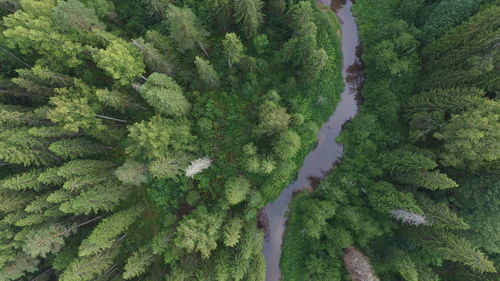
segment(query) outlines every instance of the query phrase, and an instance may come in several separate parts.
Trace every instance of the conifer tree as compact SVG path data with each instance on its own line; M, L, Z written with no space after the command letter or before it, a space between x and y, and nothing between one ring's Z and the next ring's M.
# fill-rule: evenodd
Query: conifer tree
M270 101L267 101L261 105L259 109L259 124L257 128L257 131L259 134L272 135L279 133L287 129L290 122L291 117L286 111L286 109L280 106L275 103Z
M234 63L238 63L243 57L244 47L241 41L238 36L234 33L226 33L225 38L222 43L223 45L224 50L224 54L225 56L229 67L232 67Z
M295 132L291 130L286 130L278 135L278 137L274 143L273 142L273 146L274 154L279 158L285 160L289 160L294 158L298 152L301 147L301 139L299 135Z
M88 32L95 28L105 29L105 25L99 21L93 9L89 8L83 3L79 1L73 0L59 1L54 9L54 21L58 24L60 28L65 29L74 29L78 31L86 31Z
M138 186L147 182L148 178L147 173L147 166L139 162L138 162L129 159L114 172L116 176L122 183L127 184Z
M101 49L96 52L93 57L99 67L105 70L113 79L117 80L117 83L122 86L129 85L133 82L135 78L141 76L144 72L144 64L142 60L142 57L138 51L130 44L121 39L114 39L106 49Z
M188 167L189 163L189 159L186 154L182 153L177 153L175 154L170 154L164 157L155 160L148 165L148 170L151 175L156 178L165 179L176 179L180 177L180 176L184 174L184 170Z
M82 138L76 138L72 139L63 139L59 141L53 143L49 146L49 150L50 150L57 155L65 159L71 159L87 157L94 156L99 154L103 152L103 147L97 143L88 139Z
M28 254L34 257L40 256L41 257L46 257L50 253L54 254L61 250L65 243L64 239L71 235L74 229L69 226L59 223L46 223L42 225L33 229L28 232L25 238L25 243L23 247L23 251Z
M228 201L230 205L234 205L244 201L247 195L250 190L250 182L246 179L243 177L233 177L235 178L231 178L226 182L225 187L225 192L226 198Z
M243 221L240 219L236 218L229 220L229 223L224 226L223 231L224 241L224 245L228 246L229 247L235 247L238 243L239 242L242 229L243 225Z
M89 236L83 240L79 248L78 255L82 257L87 256L97 255L103 250L111 248L118 237L120 235L142 214L143 208L142 206L136 206L117 212L104 219L97 225Z
M263 2L260 0L236 0L233 2L235 13L235 18L236 22L240 24L245 33L248 38L254 37L257 33L259 28L263 21L264 16L262 12Z
M459 186L455 181L451 179L445 174L438 171L432 171L430 172L424 171L422 172L415 172L414 174L410 174L398 176L396 178L399 182L403 183L410 184L420 187L432 190L437 190L453 188Z
M14 175L0 181L0 189L23 190L27 190L27 189L31 190L40 191L43 187L42 183L38 180L41 170L31 170L31 171L19 174Z
M192 11L192 10L186 7L180 8L171 4L167 11L167 22L171 37L175 42L180 52L183 52L194 49L196 45L208 56L208 54L204 46L208 33L201 24L200 21Z
M480 251L474 248L468 240L448 232L428 230L424 232L414 232L410 235L416 243L436 253L445 259L448 260L461 263L470 267L474 270L481 273L486 272L497 272L492 262Z
M68 200L60 205L60 210L66 213L81 214L85 214L96 213L100 211L110 211L116 208L119 203L127 197L131 190L130 187L114 183L116 184L104 185L98 185L88 190L83 192L75 197Z
M142 86L140 91L143 98L158 112L168 116L183 116L187 114L191 106L182 93L182 89L172 78L160 73L153 73L148 78L147 82Z
M216 249L217 245L216 241L218 240L222 223L221 218L216 215L208 213L204 207L200 207L191 214L184 217L177 228L177 234L174 240L175 245L188 251L189 252L199 252L204 259L208 259L210 256L212 251Z
M97 255L85 257L81 257L74 259L59 277L59 281L87 281L94 280L112 266L113 260L119 253L118 249L116 247L105 251Z
M184 120L172 120L156 115L151 118L147 121L143 121L135 124L129 127L129 144L126 149L126 153L131 156L147 160L154 160L164 157L170 153L187 151L192 150L190 143L193 139L193 137L190 133L188 123Z
M220 83L220 79L217 73L210 62L198 56L196 57L195 58L195 63L197 70L198 75L201 80L210 88L216 88L218 87Z
M151 249L149 245L140 248L131 255L128 259L126 264L124 268L123 278L128 280L141 275L146 272L153 261L153 254Z

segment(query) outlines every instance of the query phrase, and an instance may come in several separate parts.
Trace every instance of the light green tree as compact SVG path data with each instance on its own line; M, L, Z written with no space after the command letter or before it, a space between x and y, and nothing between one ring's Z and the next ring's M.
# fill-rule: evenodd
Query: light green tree
M301 139L299 135L295 132L291 130L286 130L278 135L277 139L273 144L273 149L274 153L277 157L281 159L288 160L294 158L296 154L297 154L301 147Z
M148 181L147 168L145 164L135 161L127 159L127 161L115 171L115 175L119 180L125 184L129 184L139 186L147 182Z
M260 0L235 0L233 3L235 12L235 16L236 22L240 24L248 38L251 38L256 35L259 28L263 21L264 16L262 12L263 2Z
M229 247L235 247L238 243L240 239L242 229L243 225L243 221L242 220L238 218L233 218L235 219L232 219L224 226L223 231L223 240L225 245Z
M445 166L450 166L462 169L476 170L487 167L500 159L500 151L497 144L500 143L500 102L494 101L492 105L478 109L471 110L459 115L453 115L451 119L440 132L435 133L434 137L444 142L443 148L440 155L441 163Z
M125 265L124 269L123 278L128 280L139 276L143 274L147 271L149 266L153 263L153 254L151 249L149 245L142 247L135 251L133 253L128 259Z
M280 106L275 103L270 101L265 101L259 108L259 123L257 129L257 133L267 135L273 135L281 132L287 129L290 122L291 116L287 113L285 108Z
M108 249L112 247L119 235L120 235L129 228L142 213L144 207L140 206L135 206L133 207L119 211L104 219L97 225L89 236L83 240L79 248L78 255L82 257L95 255L106 249Z
M115 39L108 45L106 49L100 49L93 53L93 58L97 64L97 66L105 70L113 79L117 80L117 83L122 86L130 85L136 77L140 77L144 72L144 65L141 54L129 43L121 39Z
M198 75L201 80L209 87L212 88L216 88L218 87L220 83L220 79L217 73L214 69L212 65L209 61L198 56L196 57L195 58L195 63L197 70Z
M241 177L234 177L229 179L225 184L225 192L226 198L231 206L239 203L245 200L246 197L249 192L251 187L250 182L246 179L244 177L240 176Z
M203 27L200 22L200 21L192 11L192 10L186 7L180 8L174 5L170 5L167 11L167 22L171 37L176 42L179 52L184 52L188 50L194 49L196 45L208 56L207 52L204 45L205 41L209 34Z
M234 33L226 33L225 38L222 43L223 44L224 54L226 58L229 67L232 67L234 63L238 63L243 58L244 54L244 47L241 41L238 36Z
M148 78L147 82L141 87L140 92L142 96L156 111L165 115L178 116L183 116L187 114L191 106L182 93L182 89L172 78L160 73L153 73Z
M208 213L204 207L200 207L192 213L184 217L177 228L177 233L174 242L176 246L184 249L190 252L199 252L204 259L208 259L212 251L216 249L217 245L217 241L220 235L220 230L222 223L222 219L216 215Z
M66 1L59 1L54 9L54 20L57 25L61 28L66 30L73 29L79 31L85 31L90 32L93 28L97 28L104 29L105 25L99 21L93 9L88 7L83 3L79 1L73 0L68 0Z
M126 153L134 157L150 160L160 159L168 155L173 152L182 152L192 150L190 143L194 138L190 133L188 124L186 121L178 120L174 121L157 115L147 121L143 121L135 124L129 127L129 144L126 149Z
M85 138L67 138L53 143L49 146L49 150L50 150L57 155L65 159L73 159L78 158L89 157L98 155L103 152L103 147L98 143Z

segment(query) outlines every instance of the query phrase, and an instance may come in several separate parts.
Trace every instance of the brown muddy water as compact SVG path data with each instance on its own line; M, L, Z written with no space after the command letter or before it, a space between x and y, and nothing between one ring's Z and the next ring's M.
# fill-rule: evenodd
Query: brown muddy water
M357 97L364 81L363 67L360 57L360 45L356 22L351 10L353 0L321 0L323 4L328 5L335 11L342 25L343 76L345 83L345 88L333 114L322 127L318 135L317 147L306 157L295 181L283 190L277 200L269 204L264 208L263 215L265 222L266 238L263 250L266 263L266 281L278 281L282 278L279 266L281 254L281 247L287 220L286 215L289 204L295 192L306 189L310 189L332 169L335 163L339 161L343 153L343 146L336 142L344 123L351 119L358 111Z

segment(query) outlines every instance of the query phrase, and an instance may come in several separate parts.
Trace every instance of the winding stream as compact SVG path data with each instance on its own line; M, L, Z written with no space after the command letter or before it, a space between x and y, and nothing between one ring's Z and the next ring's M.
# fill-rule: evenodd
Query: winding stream
M311 179L322 179L332 168L335 163L340 160L343 153L343 147L335 141L342 128L343 124L354 116L358 110L356 98L363 82L363 67L360 60L359 43L357 27L354 17L351 11L352 0L321 0L323 4L331 6L337 15L342 25L343 76L345 83L345 88L334 113L322 127L318 135L318 142L316 148L308 154L298 174L297 179L282 192L277 200L267 205L264 209L264 214L268 220L266 240L264 244L263 252L266 262L266 281L279 281L281 277L280 266L281 246L286 225L286 211L295 191L311 188Z

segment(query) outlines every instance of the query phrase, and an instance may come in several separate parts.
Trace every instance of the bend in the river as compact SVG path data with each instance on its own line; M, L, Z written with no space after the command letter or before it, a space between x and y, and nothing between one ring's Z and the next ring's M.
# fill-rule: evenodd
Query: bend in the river
M357 26L351 10L353 0L335 0L331 1L321 0L324 4L329 5L334 9L342 25L343 74L345 84L345 88L334 113L322 127L319 133L317 146L305 159L304 163L299 171L297 179L282 192L277 200L267 205L263 211L268 220L266 240L264 244L263 252L266 262L266 281L279 281L281 277L279 265L281 253L281 249L286 223L286 212L294 192L311 186L310 177L322 179L326 173L331 170L333 166L341 157L343 153L343 146L335 142L345 122L354 117L358 110L356 97L362 85L364 77L360 58Z

